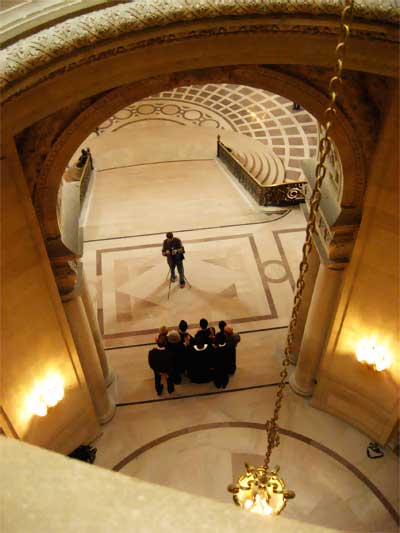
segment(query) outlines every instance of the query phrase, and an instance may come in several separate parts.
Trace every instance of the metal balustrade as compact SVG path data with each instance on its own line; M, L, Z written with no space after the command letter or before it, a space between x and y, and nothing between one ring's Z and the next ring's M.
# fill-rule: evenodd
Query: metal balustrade
M260 205L265 206L280 206L295 205L304 202L306 181L287 182L269 185L262 185L242 164L235 156L230 148L225 145L218 135L217 144L217 156L225 165L232 174Z

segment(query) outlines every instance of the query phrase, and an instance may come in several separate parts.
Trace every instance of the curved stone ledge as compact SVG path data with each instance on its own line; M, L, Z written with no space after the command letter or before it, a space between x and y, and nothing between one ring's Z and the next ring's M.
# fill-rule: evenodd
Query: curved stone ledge
M70 19L21 40L5 49L0 55L0 62L3 66L3 73L0 82L0 87L4 90L22 80L34 71L48 67L62 59L66 59L70 69L82 64L82 60L77 63L72 56L79 50L104 44L112 40L147 30L154 30L181 23L209 20L216 20L228 17L266 16L280 16L276 20L277 32L285 22L281 15L299 16L291 31L303 31L304 21L300 16L321 16L323 20L315 20L314 32L324 32L328 30L326 20L330 15L339 16L343 4L337 0L294 0L288 1L272 0L267 3L263 0L205 0L194 5L188 2L183 3L176 0L139 0L132 4L121 4ZM360 21L375 22L375 26L369 24L354 29L359 37L364 33L375 39L393 41L397 40L396 28L391 27L399 20L399 12L392 0L356 0L354 14ZM104 58L90 55L83 62ZM127 51L123 46L116 54ZM219 31L224 32L227 28L221 27ZM336 33L336 28L330 30Z

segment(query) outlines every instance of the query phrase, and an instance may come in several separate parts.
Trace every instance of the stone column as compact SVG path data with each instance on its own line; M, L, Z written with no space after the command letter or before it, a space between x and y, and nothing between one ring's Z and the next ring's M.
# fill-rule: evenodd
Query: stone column
M342 281L344 269L344 264L328 264L326 265L321 263L318 272L305 326L299 354L296 368L289 381L291 388L297 393L303 396L312 396L314 385L314 381L318 370L324 347L330 327L332 319L334 318Z
M113 382L115 378L115 374L109 365L106 353L104 349L97 319L91 299L87 282L82 271L81 279L82 299L85 309L97 351L106 386L109 387Z
M295 328L294 335L290 357L290 361L292 364L296 364L298 357L303 336L303 334L312 297L320 263L320 257L315 245L314 244L309 257L309 268L305 276L305 285L302 297L302 301L299 309L297 321Z
M98 420L100 424L104 424L112 418L115 412L115 404L108 392L104 381L104 377L87 315L80 293L81 291L78 289L63 298L63 305L76 347Z

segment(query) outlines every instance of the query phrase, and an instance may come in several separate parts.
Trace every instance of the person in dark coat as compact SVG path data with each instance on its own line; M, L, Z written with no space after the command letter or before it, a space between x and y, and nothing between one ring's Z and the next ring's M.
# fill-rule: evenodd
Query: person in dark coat
M185 280L183 263L185 250L182 243L180 239L174 236L172 232L168 232L166 235L166 239L163 242L162 251L162 255L166 257L170 270L171 282L175 282L176 280L175 268L177 268L179 276L180 285L181 289L185 287Z
M162 376L165 375L167 380L167 389L169 393L174 392L174 355L167 347L163 339L157 341L157 346L149 351L148 357L149 367L154 371L155 388L158 395L161 395L163 390L163 385L161 382Z
M181 339L179 332L175 330L171 330L167 336L167 346L172 353L173 353L174 359L173 371L174 381L175 384L180 384L182 379L181 375L186 371L186 349L184 344Z
M233 328L229 326L225 326L224 331L226 337L226 341L229 347L232 348L231 357L231 363L229 371L229 374L233 375L236 370L236 347L240 340L240 334L234 333Z
M199 326L200 324L200 329L196 332L195 337L195 342L197 342L197 340L201 340L206 343L212 343L214 342L215 334L215 329L208 326L208 323L207 319L203 318L200 321Z
M223 388L225 389L229 381L229 371L231 367L232 361L232 356L233 348L227 344L226 334L219 332L216 336L216 347L214 359L214 383L217 388Z
M182 342L186 345L187 343L187 339L185 342L185 338L186 340L188 335L190 340L190 345L194 345L194 340L191 334L187 332L188 326L187 322L185 320L181 320L178 327L178 333L180 334Z
M196 343L190 349L188 364L188 375L191 381L195 383L207 383L211 381L212 377L212 370L214 362L214 349L210 342L205 343L201 338L194 342Z

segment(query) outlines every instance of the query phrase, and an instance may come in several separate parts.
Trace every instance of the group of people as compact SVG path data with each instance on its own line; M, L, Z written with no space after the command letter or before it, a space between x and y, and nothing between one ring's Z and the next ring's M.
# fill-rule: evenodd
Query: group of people
M234 332L232 328L223 321L219 321L219 329L217 333L215 328L209 325L207 319L203 318L199 322L200 328L193 337L188 331L188 323L182 319L177 330L162 326L156 338L156 346L149 351L148 359L150 368L154 371L155 387L157 394L161 395L164 387L162 382L164 377L169 394L175 391L175 385L180 384L185 374L192 383L207 383L213 381L217 388L226 388L229 381L229 375L233 375L236 370L236 347L240 340L240 335Z

